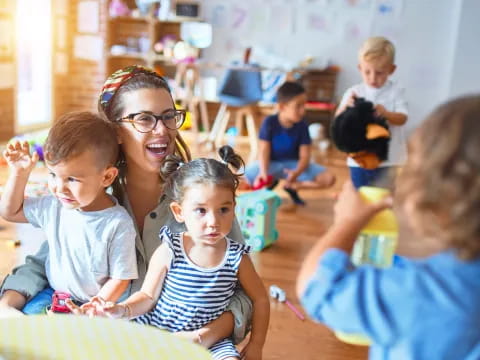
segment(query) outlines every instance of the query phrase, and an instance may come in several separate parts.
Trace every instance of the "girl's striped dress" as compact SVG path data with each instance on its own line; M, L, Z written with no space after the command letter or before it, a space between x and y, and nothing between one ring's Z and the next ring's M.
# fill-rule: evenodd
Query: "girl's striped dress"
M168 227L164 226L160 232L161 241L167 243L172 250L173 254L172 262L166 276L160 297L154 309L134 320L139 323L152 325L172 332L197 330L220 316L226 309L237 285L237 273L243 255L249 252L249 247L238 243L226 238L227 244L226 252L223 261L216 268L202 268L194 264L185 253L183 243L183 233L172 233ZM209 349L213 355L214 359L223 359L230 356L240 357L231 340L227 338L215 344Z

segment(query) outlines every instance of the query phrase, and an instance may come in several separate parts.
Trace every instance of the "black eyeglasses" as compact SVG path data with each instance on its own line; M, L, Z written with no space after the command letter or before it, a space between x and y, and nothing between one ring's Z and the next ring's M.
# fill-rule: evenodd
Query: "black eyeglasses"
M148 133L155 129L160 119L166 128L173 130L179 129L183 124L185 120L186 114L186 110L168 110L160 115L156 115L149 112L145 112L133 113L126 116L122 118L117 119L116 122L130 122L134 128L138 131L142 133Z

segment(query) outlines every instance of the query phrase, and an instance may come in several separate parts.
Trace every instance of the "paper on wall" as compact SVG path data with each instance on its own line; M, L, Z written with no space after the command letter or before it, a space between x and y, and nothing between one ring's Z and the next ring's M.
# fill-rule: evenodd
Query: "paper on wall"
M78 3L78 6L77 31L80 33L93 33L95 34L99 32L99 5L97 1L82 1Z
M15 85L15 74L16 74L13 63L0 63L0 89L9 89L14 87Z
M100 36L88 35L76 35L74 41L74 57L80 59L90 60L94 61L98 61L102 60L103 56L103 41Z

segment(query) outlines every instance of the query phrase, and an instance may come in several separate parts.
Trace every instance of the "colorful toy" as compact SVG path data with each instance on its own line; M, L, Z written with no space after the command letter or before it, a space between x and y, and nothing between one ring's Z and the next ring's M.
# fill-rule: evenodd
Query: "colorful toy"
M305 320L305 318L301 312L286 298L286 294L285 290L282 289L276 285L271 285L269 291L272 298L276 299L280 302L285 303L294 313L301 321Z
M55 291L53 295L52 296L52 304L50 310L51 312L56 313L69 313L71 312L67 305L66 304L66 300L71 298L71 295L67 293L58 291Z
M276 229L276 215L278 208L281 203L281 199L275 192L265 189L242 194L237 196L236 215L239 221L242 232L246 242L251 247L253 251L259 251L267 247L276 241L279 235Z
M256 186L252 186L252 190L257 190L273 185L273 184L275 181L272 175L268 175L266 180L261 180Z

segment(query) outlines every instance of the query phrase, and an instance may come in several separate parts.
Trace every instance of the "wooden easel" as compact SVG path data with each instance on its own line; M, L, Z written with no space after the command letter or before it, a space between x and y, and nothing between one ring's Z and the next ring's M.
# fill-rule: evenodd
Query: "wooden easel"
M200 142L200 128L199 124L201 120L203 131L208 135L210 127L209 124L207 107L204 99L203 94L195 95L195 88L199 81L200 77L198 68L195 64L185 63L179 63L176 70L175 79L176 88L174 90L174 98L184 109L190 112L191 117L192 131L196 136L197 142Z

